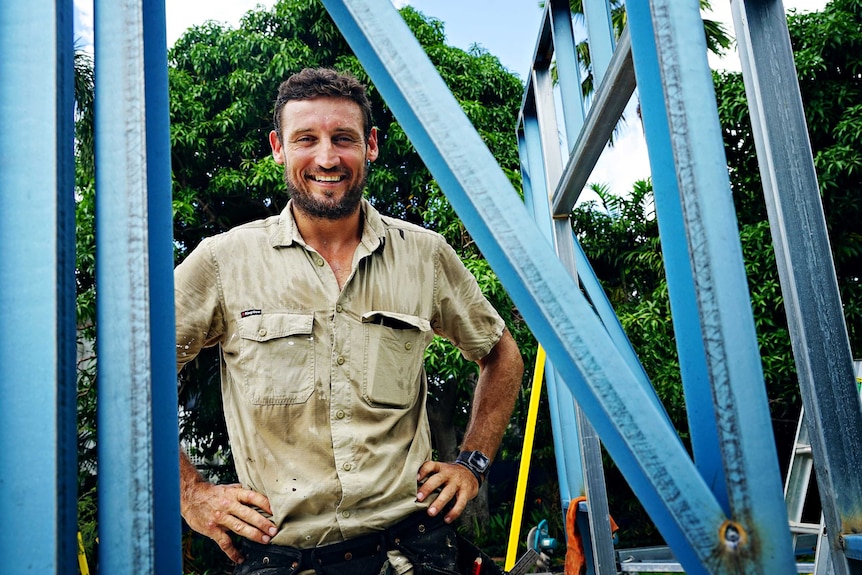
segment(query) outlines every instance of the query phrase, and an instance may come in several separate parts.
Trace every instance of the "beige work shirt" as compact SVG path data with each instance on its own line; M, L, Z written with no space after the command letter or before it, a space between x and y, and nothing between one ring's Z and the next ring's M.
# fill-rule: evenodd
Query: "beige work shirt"
M226 419L237 475L244 486L268 496L279 531L272 543L305 548L340 541L388 526L429 503L416 503L417 470L431 455L423 355L435 332L450 339L470 361L483 358L500 339L505 324L482 294L475 279L440 234L380 214L363 199L363 229L350 276L341 291L327 262L304 242L295 225L290 205L278 216L247 224L203 241L175 271L178 369L194 358L202 347L221 344L221 386Z

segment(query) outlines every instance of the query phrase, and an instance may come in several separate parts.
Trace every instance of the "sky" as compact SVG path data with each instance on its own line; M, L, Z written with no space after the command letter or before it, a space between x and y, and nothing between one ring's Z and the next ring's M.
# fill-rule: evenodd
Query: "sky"
M427 16L437 18L444 22L447 43L466 50L475 43L499 58L503 66L523 80L528 76L542 16L539 0L390 0L397 8L409 4ZM607 185L614 193L623 194L630 190L632 182L649 177L650 172L642 130L630 103L626 116L631 119L616 136L615 145L604 152L589 182ZM242 15L258 6L270 7L274 0L166 0L166 29L169 47L189 27L212 20L236 27ZM92 0L75 0L75 23L78 42L83 45L92 45L93 14ZM733 35L729 0L712 0L713 8L711 18L725 23L725 28ZM819 10L826 4L826 0L785 0L785 9L795 9L801 12ZM732 49L723 59L709 58L713 67L738 71L741 67L736 52Z

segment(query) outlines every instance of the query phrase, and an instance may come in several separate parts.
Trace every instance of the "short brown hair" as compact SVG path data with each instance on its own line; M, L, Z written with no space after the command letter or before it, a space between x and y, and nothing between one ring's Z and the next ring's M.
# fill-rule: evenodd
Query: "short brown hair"
M274 128L280 141L281 137L281 113L286 103L292 100L306 100L318 97L336 97L349 99L359 105L363 116L365 139L369 139L373 123L370 101L367 96L366 88L351 74L334 70L330 68L305 68L280 84L275 104L273 116Z

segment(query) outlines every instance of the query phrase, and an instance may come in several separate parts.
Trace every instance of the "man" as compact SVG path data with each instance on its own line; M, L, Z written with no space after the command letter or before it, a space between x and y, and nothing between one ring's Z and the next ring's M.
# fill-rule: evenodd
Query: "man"
M352 77L326 69L306 69L280 85L270 142L275 161L284 166L284 177L291 199L281 215L248 224L204 241L175 271L178 368L190 361L202 347L220 344L223 403L239 485L214 485L204 480L184 454L181 458L181 511L191 528L212 538L238 566L236 573L356 573L457 572L452 523L477 493L511 415L524 367L515 342L455 253L437 233L381 215L362 197L369 164L378 157L378 141L364 87ZM436 332L448 338L481 369L458 462L432 462L422 353Z

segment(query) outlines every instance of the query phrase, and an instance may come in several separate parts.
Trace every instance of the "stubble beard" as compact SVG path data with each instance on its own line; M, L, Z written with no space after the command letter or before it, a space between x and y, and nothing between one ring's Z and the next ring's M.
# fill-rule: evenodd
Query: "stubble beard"
M331 220L337 220L345 218L355 213L359 205L367 182L368 171L363 165L360 179L344 193L340 200L334 202L328 199L321 199L311 194L306 187L297 185L290 176L287 165L285 165L284 178L288 193L293 202L293 206L310 216L315 218Z

